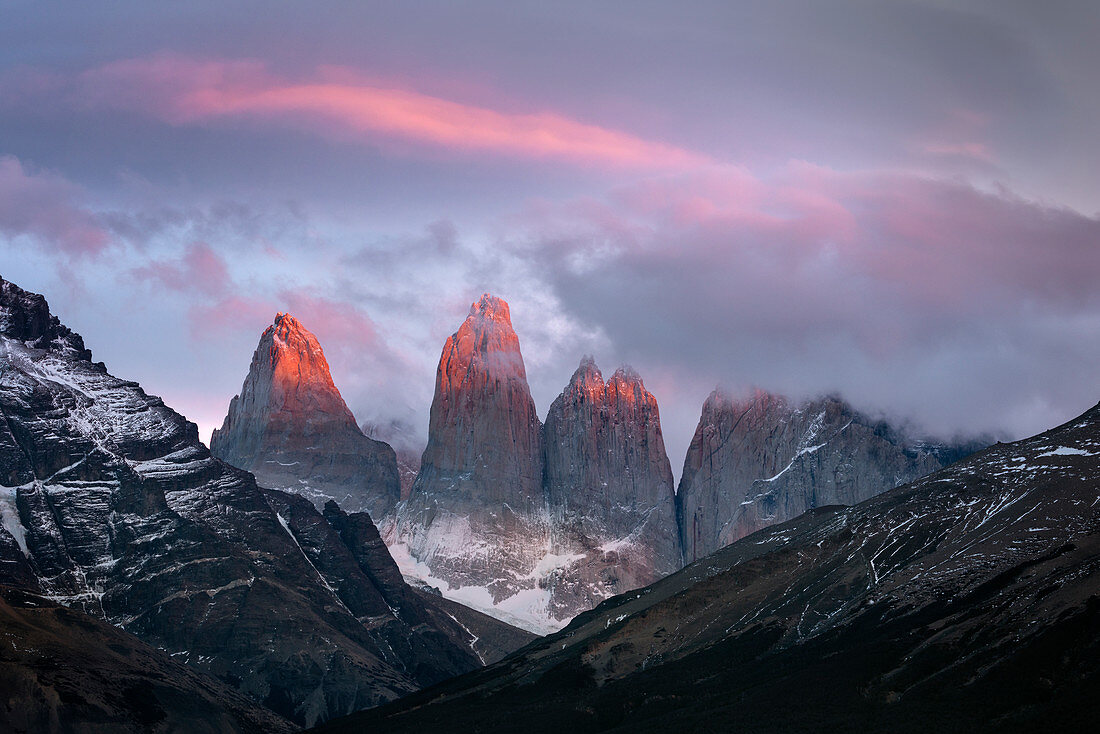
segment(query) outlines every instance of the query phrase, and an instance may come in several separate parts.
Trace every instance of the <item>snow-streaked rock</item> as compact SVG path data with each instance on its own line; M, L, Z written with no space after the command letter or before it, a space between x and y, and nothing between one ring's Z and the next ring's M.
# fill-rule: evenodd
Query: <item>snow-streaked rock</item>
M404 545L412 559L430 569L432 578L443 581L447 589L470 587L485 589L485 611L535 584L526 578L550 549L550 526L543 495L540 425L528 386L518 338L512 326L508 306L503 300L486 294L472 306L464 323L446 340L440 360L430 417L428 443L422 457L420 470L408 499L401 504L387 529L387 543Z
M646 390L639 374L628 368L619 369L606 383L593 358L585 357L566 388L549 408L543 432L545 489L553 518L553 542L558 552L580 557L556 582L551 599L552 608L559 616L572 616L601 602L604 598L648 584L679 569L682 564L680 542L676 531L674 486L671 467L665 451L656 399Z
M796 404L780 396L758 390L747 399L735 399L716 390L704 403L700 421L687 453L677 495L678 512L685 562L700 558L758 529L789 520L811 509L831 505L852 505L941 468L947 457L959 458L981 446L947 447L914 440L884 422L869 418L838 398L828 397Z

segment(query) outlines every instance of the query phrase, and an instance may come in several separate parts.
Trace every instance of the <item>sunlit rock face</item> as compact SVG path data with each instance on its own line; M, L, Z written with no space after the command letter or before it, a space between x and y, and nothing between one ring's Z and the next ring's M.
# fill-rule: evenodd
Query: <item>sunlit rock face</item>
M207 674L227 682L243 694L302 726L383 702L476 667L502 647L517 647L528 639L495 622L491 649L479 648L481 636L452 611L425 600L404 583L366 513L345 513L331 503L323 515L303 496L259 487L252 475L213 457L199 441L196 426L130 381L111 376L102 363L94 363L81 338L50 315L45 300L0 279L0 511L0 586L22 589L105 620ZM286 390L287 378L269 380L270 391Z
M699 424L686 456L677 498L681 537L686 563L702 557L758 529L791 519L811 509L831 505L852 505L941 468L944 457L969 453L912 439L889 425L859 413L842 400L831 397L795 404L780 396L758 391L746 399L736 399L716 391L705 400Z
M441 357L422 467L410 494L386 528L386 536L405 572L442 588L445 594L536 631L550 631L611 595L643 585L677 569L680 563L672 477L662 439L656 402L633 371L621 370L605 383L595 363L586 359L549 412L545 430L539 423L506 302L487 294L472 306L465 322L446 342Z
M212 434L211 452L220 459L253 473L262 486L285 490L308 497L320 510L330 498L347 511L367 511L376 519L389 512L400 498L400 479L394 450L386 443L365 437L332 380L327 360L315 336L290 314L279 313L261 337L240 393L232 399L223 427Z
M427 444L416 481L386 534L400 561L404 550L422 567L412 572L455 593L451 595L489 609L510 599L519 618L538 595L536 566L550 553L550 526L542 488L541 428L529 390L518 339L511 322L507 303L488 294L472 305L465 321L445 343L438 368ZM520 591L533 592L519 599Z
M507 504L513 511L530 514L542 506L540 424L528 386L518 338L512 326L508 305L503 300L486 294L472 306L465 322L445 343L437 372L436 387L429 420L429 435L414 493L425 493L446 485L449 496L477 499L479 503Z
M628 368L618 370L606 383L593 359L585 357L565 389L549 408L543 433L546 498L554 516L554 541L575 554L585 554L558 585L572 584L573 594L557 593L553 599L556 611L575 614L578 606L590 608L606 597L651 583L681 567L681 550L675 524L674 484L670 464L665 451L656 399L646 390L640 376Z

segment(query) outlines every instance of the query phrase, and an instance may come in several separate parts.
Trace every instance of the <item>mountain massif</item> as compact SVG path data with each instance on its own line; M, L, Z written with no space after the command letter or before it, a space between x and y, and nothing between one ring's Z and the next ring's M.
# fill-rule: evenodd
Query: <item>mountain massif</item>
M474 668L527 641L530 636L406 586L367 513L348 513L329 501L321 512L299 495L262 488L252 475L212 457L198 439L196 426L133 383L110 375L103 364L94 362L82 339L50 314L45 299L0 279L0 585L111 623L194 670L214 696L218 680L287 720L307 725L385 701ZM284 387L279 337L273 333L267 357L276 376L271 392ZM168 710L175 704L155 693L141 705ZM79 628L82 623L64 615L61 621Z
M675 529L674 487L661 433L656 401L633 371L620 370L606 383L592 359L584 360L541 426L529 391L522 355L506 302L488 294L472 305L466 320L446 342L439 363L427 442L416 483L387 526L388 542L411 558L410 572L444 588L445 593L541 632L555 629L576 614L612 594L649 583L679 567L681 560Z
M221 429L213 431L210 447L213 455L236 467L252 472L263 487L282 489L309 497L320 510L328 500L335 500L347 511L367 511L377 520L390 511L400 498L400 477L395 451L387 444L364 436L330 376L329 366L317 338L290 314L279 313L261 337L239 395L233 397Z
M797 404L761 391L740 402L716 393L707 400L676 491L662 435L657 403L635 371L623 367L606 380L590 356L584 359L540 426L528 387L518 339L505 301L487 294L472 306L461 328L446 341L439 365L427 444L419 476L383 532L406 573L443 588L444 593L540 633L553 630L606 597L650 583L750 532L828 504L852 504L942 467L947 448L929 446L864 415L835 397Z
M761 390L740 401L716 390L704 403L701 418L687 453L677 495L679 525L685 560L691 562L759 529L791 519L811 509L831 505L851 505L942 468L949 458L969 453L985 445L945 447L915 440L882 421L869 418L837 397L827 397L798 404Z
M1091 731L1100 710L1100 404L1073 421L1033 438L988 448L932 474L849 507L819 507L785 523L752 533L648 587L613 598L574 619L566 628L493 665L390 704L324 726L318 732L628 732L702 731L959 732Z

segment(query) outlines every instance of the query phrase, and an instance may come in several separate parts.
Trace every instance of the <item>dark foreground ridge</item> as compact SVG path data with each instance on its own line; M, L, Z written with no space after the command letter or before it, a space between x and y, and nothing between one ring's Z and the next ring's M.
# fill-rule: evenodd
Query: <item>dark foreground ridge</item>
M53 604L38 596L8 587L0 587L0 687L8 704L1 721L4 731L24 732L77 731L144 732L154 731L237 732L244 734L277 734L294 731L297 727L219 681L169 657L126 632L76 610Z
M1099 405L1074 421L1035 437L1010 444L998 444L934 474L851 507L826 507L751 535L649 587L611 598L566 627L496 664L378 708L328 723L317 732L703 732L862 732L1091 731L1100 711L1100 410Z

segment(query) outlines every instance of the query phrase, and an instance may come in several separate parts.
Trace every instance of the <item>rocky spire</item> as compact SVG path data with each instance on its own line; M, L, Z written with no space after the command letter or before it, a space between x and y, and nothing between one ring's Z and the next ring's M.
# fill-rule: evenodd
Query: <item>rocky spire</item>
M232 399L223 427L212 434L211 451L222 460L254 473L261 485L295 492L309 497L320 509L328 499L334 499L347 511L365 510L378 519L399 500L400 491L395 453L387 444L365 437L333 382L325 355L315 336L290 314L280 313L262 334L240 394Z
M569 384L548 410L544 435L547 497L552 508L566 508L567 512L579 511L602 519L610 529L619 524L631 525L633 521L623 516L616 508L644 507L643 514L651 507L672 500L674 494L671 467L665 451L656 399L646 390L640 377L629 367L620 368L606 383L592 357L584 357Z
M526 379L518 338L511 324L507 303L487 293L472 305L464 322L446 341L441 354L429 422L428 443L422 457L421 468L408 499L399 506L395 522L386 528L387 541L405 543L411 556L452 587L482 587L495 605L522 592L538 588L539 565L550 552L550 531L542 484L541 427Z
M433 494L444 491L489 504L508 503L513 510L533 511L542 505L540 426L526 376L518 338L512 326L507 302L487 293L471 306L468 316L458 330L446 340L437 371L436 386L430 414L428 441L413 494Z
M600 548L604 552L581 563L577 572L590 578L572 580L579 589L585 580L592 586L592 597L581 600L591 607L605 596L648 584L679 568L681 560L680 546L675 527L674 483L663 440L657 403L636 372L628 366L620 369L605 383L592 357L584 357L566 388L550 407L544 428L545 484L549 507L563 527L561 532L582 537L581 545Z

